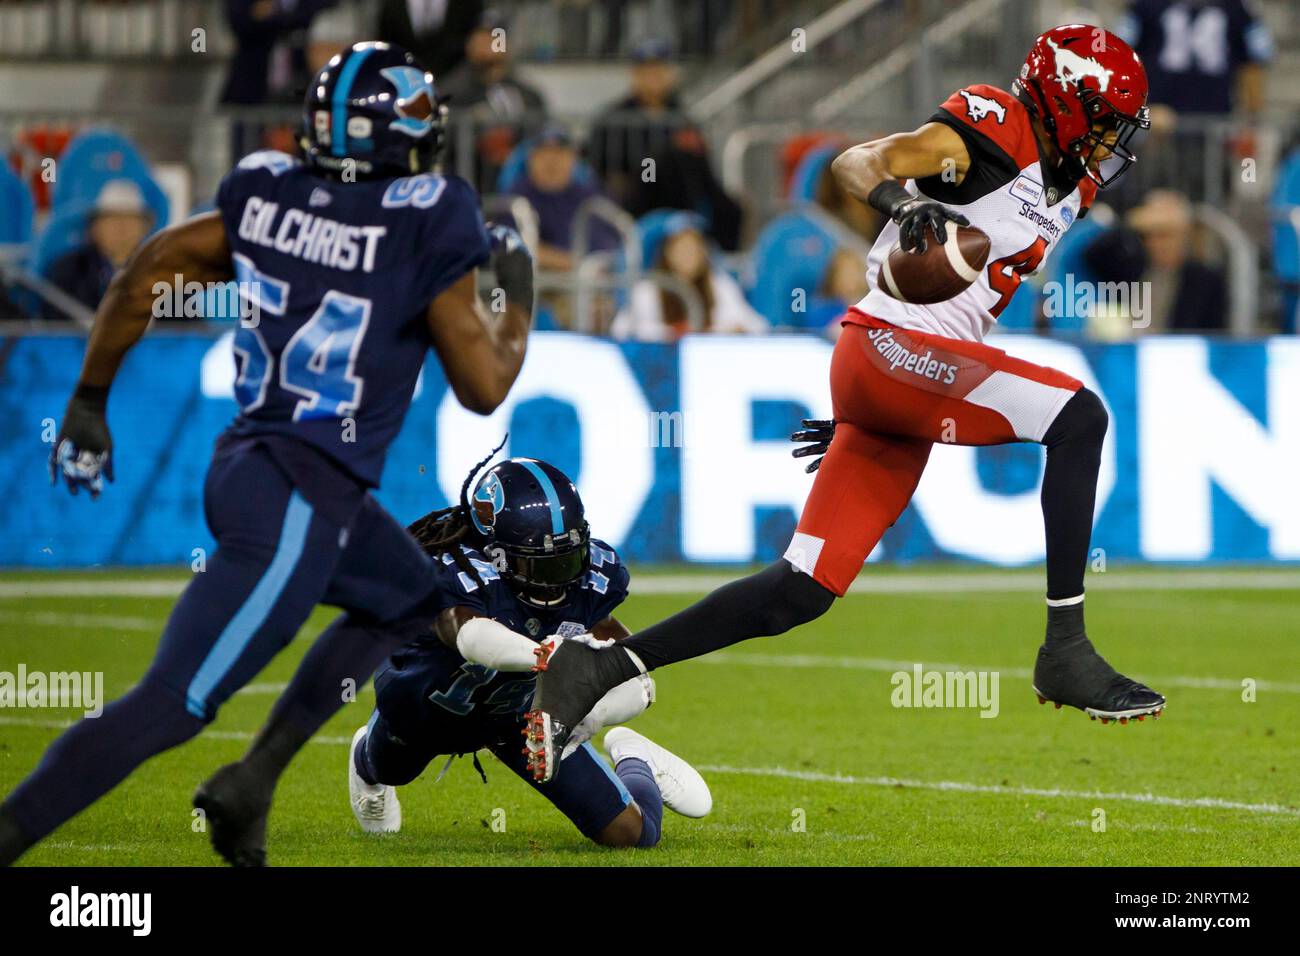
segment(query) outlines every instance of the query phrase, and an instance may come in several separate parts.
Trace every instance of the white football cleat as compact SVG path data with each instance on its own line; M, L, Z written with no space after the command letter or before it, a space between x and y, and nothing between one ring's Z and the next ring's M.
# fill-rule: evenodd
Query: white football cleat
M370 785L361 778L355 768L354 754L358 743L367 735L368 727L363 726L354 733L348 755L348 781L351 807L355 817L362 830L368 833L395 833L401 830L401 809L395 787L383 785Z
M630 757L642 760L649 765L666 806L680 815L695 818L705 817L711 810L712 799L709 787L700 774L686 761L630 728L620 726L612 728L605 736L604 746L615 767L622 760Z

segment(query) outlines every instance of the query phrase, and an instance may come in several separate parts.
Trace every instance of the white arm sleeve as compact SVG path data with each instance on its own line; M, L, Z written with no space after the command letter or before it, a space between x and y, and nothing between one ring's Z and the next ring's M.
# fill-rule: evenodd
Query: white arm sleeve
M532 670L537 661L535 653L538 644L489 618L476 617L462 625L457 635L457 649L468 662L479 664L495 670L507 672L522 672Z

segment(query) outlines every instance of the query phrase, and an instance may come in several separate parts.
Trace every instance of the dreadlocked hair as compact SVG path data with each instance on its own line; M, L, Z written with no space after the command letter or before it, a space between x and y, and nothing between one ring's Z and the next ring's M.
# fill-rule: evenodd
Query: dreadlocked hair
M468 492L479 471L503 448L508 438L508 433L500 444L470 470L463 482L458 504L428 513L408 526L407 530L425 553L432 557L450 555L457 568L468 575L481 587L485 584L462 550L464 543L473 546L481 543L482 535L475 526L470 515Z

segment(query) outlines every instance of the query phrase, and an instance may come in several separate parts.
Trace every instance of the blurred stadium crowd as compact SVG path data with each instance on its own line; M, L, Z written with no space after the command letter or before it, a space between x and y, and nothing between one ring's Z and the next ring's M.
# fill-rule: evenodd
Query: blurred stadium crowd
M1300 3L1278 0L505 0L487 7L478 0L0 0L0 194L0 320L85 326L113 274L148 233L209 205L219 178L240 155L266 146L292 151L305 79L344 45L359 39L386 39L410 48L433 70L453 109L445 166L477 184L489 218L512 218L539 253L540 327L664 342L688 332L759 334L776 329L834 336L837 316L866 292L863 260L881 225L877 213L848 197L829 174L830 159L850 143L921 124L950 91L976 81L1008 87L1034 34L1059 22L1086 21L1112 28L1134 44L1149 68L1153 122L1134 171L1071 231L1035 283L1024 286L1002 316L1003 328L1111 340L1164 331L1243 336L1297 331L1300 263ZM229 321L214 299L186 310L188 321Z

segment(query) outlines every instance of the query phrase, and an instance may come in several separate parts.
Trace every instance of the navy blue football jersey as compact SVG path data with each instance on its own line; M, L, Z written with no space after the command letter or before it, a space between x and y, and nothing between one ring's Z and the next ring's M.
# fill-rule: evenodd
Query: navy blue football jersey
M489 261L489 241L473 187L457 177L431 174L346 183L316 175L285 153L265 150L246 157L222 181L215 201L225 224L240 292L241 320L233 343L239 367L234 391L241 410L231 430L239 434L286 434L317 447L363 483L377 486L387 448L401 427L430 341L425 315L432 300L471 270Z
M1232 111L1235 88L1235 75L1242 64L1267 62L1273 55L1273 42L1267 26L1255 8L1254 0L1132 0L1117 33L1131 45L1141 58L1148 74L1151 104L1165 104L1180 112L1202 114L1227 114Z
M458 567L450 556L441 557L439 567L440 586L436 601L439 607L466 606L537 642L555 633L566 637L589 632L593 626L611 615L627 596L630 575L612 546L594 539L590 542L591 566L585 580L571 588L566 602L552 607L540 607L518 599L482 552L462 546L463 552L477 572L482 585ZM400 671L426 674L428 684L421 690L426 700L457 716L470 716L490 720L510 720L524 713L531 704L536 675L525 672L501 673L481 665L469 663L430 632L394 655L393 662Z

